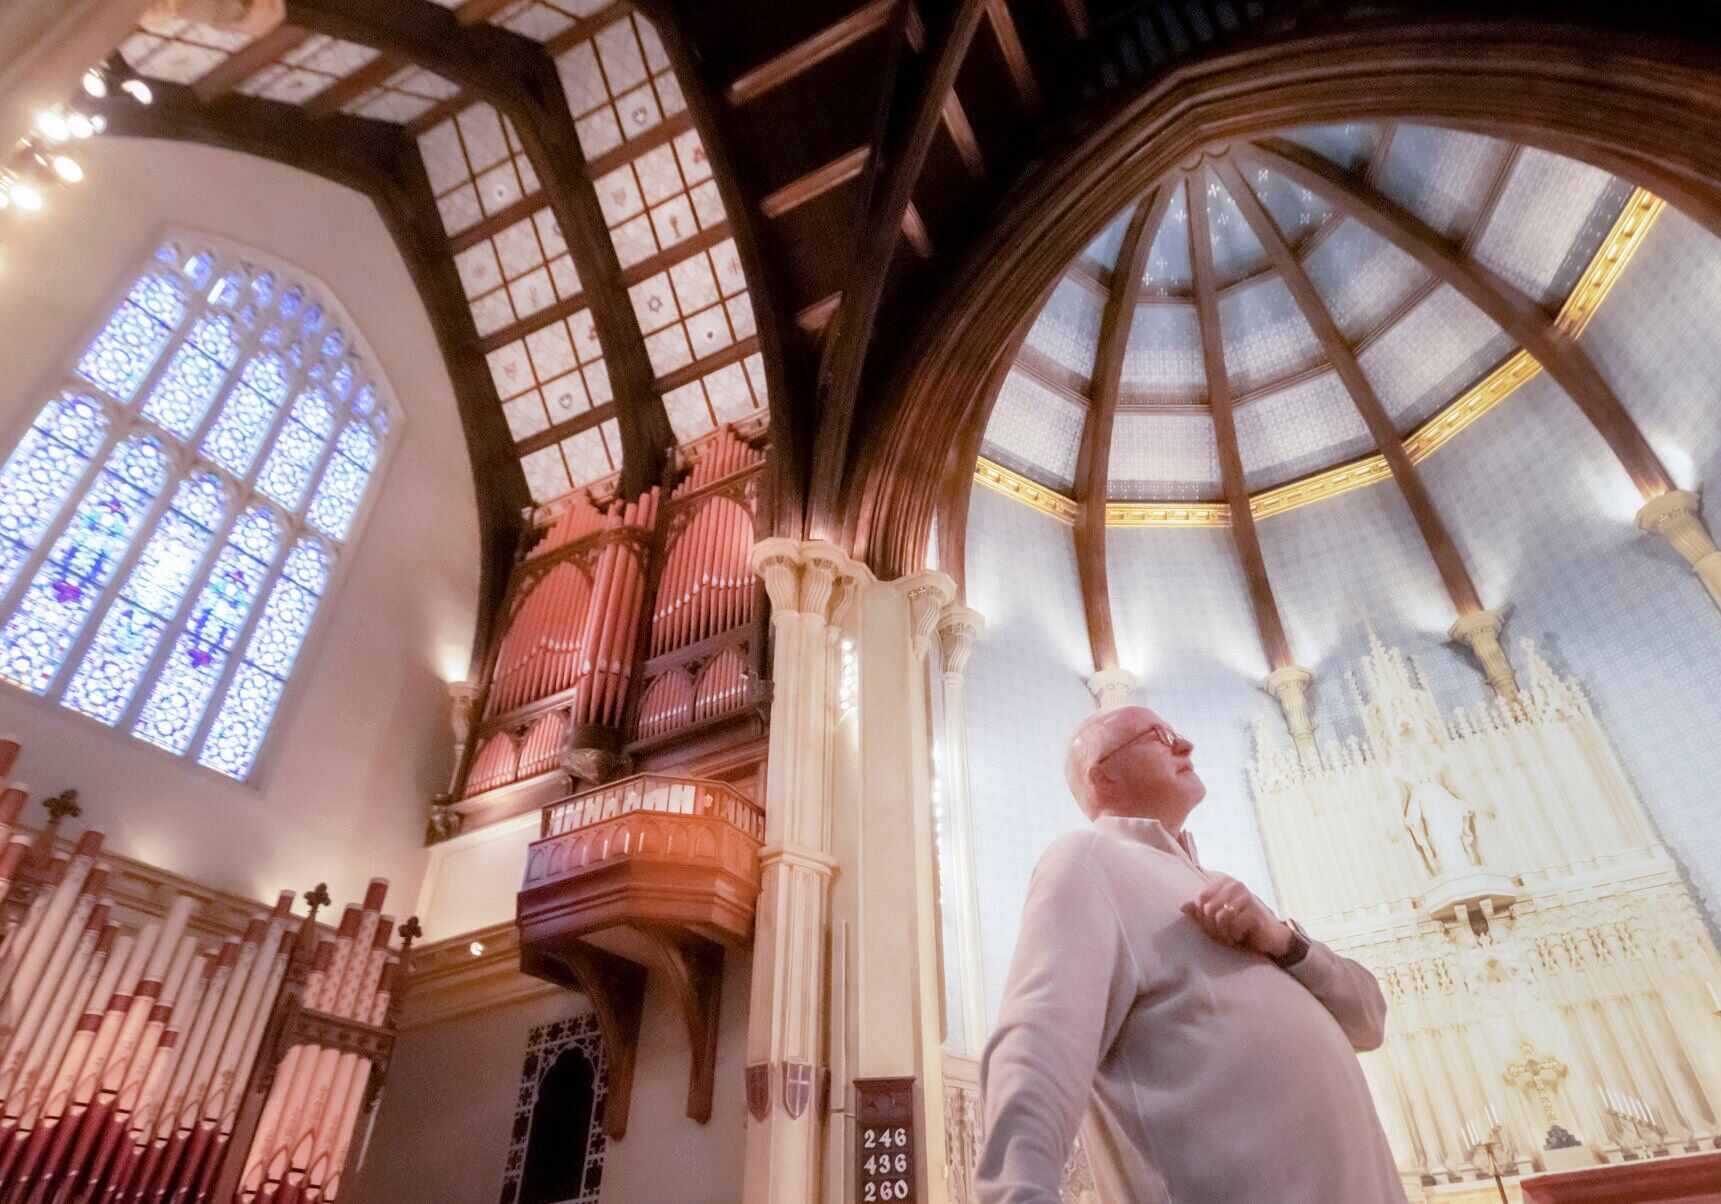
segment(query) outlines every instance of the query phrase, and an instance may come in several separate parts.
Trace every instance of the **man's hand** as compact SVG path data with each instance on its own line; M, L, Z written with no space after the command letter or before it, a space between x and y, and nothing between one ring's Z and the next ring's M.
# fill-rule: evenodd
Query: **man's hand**
M1240 881L1223 875L1215 875L1214 880L1193 900L1183 904L1181 910L1188 915L1212 938L1230 946L1259 953L1271 958L1283 957L1293 947L1294 935L1289 925L1280 919Z

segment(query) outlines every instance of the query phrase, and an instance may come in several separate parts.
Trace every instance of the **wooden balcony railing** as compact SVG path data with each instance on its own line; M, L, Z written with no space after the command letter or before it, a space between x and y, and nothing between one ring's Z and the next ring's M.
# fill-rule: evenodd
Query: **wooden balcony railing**
M694 1055L687 1112L702 1122L710 1116L718 1000L724 949L745 947L751 940L760 880L758 853L764 834L764 812L727 783L644 773L587 790L542 809L541 837L530 846L516 909L523 971L584 992L592 999L610 1051L612 1080L604 1124L612 1137L626 1131L627 1099L647 965L665 971L683 1010Z

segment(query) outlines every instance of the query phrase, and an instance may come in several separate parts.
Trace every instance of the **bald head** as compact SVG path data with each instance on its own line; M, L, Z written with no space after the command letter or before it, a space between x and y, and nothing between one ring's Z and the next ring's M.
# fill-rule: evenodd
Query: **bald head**
M1097 712L1086 717L1072 735L1067 750L1065 769L1067 783L1084 814L1093 819L1095 802L1091 770L1098 761L1153 723L1158 721L1153 712L1144 707L1127 706Z
M1159 740L1139 740L1151 727L1166 727L1161 717L1146 707L1128 706L1094 713L1082 721L1070 738L1065 765L1066 782L1083 812L1090 820L1102 814L1138 814L1162 819L1175 830L1206 791L1187 760L1191 746L1179 738L1175 750ZM1112 759L1096 774L1096 766L1127 745L1131 751Z

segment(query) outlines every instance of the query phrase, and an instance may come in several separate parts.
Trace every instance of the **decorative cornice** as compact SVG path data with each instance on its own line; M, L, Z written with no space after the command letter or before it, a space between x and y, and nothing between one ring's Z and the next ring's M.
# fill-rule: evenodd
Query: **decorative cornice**
M1228 527L1230 523L1229 505L1223 502L1108 502L1105 522L1108 527Z
M1612 229L1560 311L1554 326L1565 337L1576 338L1587 327L1666 204L1662 199L1639 187L1633 192ZM1480 381L1403 439L1405 449L1413 463L1422 461L1541 372L1541 364L1520 348ZM1392 477L1385 459L1377 454L1254 494L1250 499L1250 513L1258 521ZM1228 506L1221 502L1108 502L1106 514L1107 527L1205 527L1230 525ZM1080 508L1072 500L982 457L975 472L975 480L1064 522L1073 524Z
M1073 525L1080 510L1073 500L1034 482L984 457L979 457L975 474L976 480L999 493L1024 503L1064 523Z
M1555 323L1560 333L1575 339L1583 332L1618 279L1624 268L1665 206L1663 199L1638 187L1630 197L1610 233L1562 307Z

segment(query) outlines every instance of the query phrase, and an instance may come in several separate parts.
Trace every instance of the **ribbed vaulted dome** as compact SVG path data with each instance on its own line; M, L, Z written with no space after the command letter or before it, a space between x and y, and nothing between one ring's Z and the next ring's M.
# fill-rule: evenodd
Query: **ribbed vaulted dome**
M1631 197L1632 187L1598 169L1545 152L1463 132L1415 125L1353 124L1301 129L1210 154L1161 180L1096 239L1058 282L1017 354L990 415L982 455L1062 495L1087 496L1082 445L1091 422L1113 408L1104 493L1110 500L1219 501L1225 497L1212 400L1216 390L1229 397L1245 489L1253 495L1372 454L1379 444L1333 362L1333 337L1353 356L1397 434L1407 437L1513 355L1518 345L1497 324L1426 267L1429 246L1526 295L1555 318ZM1139 263L1139 283L1123 274Z

